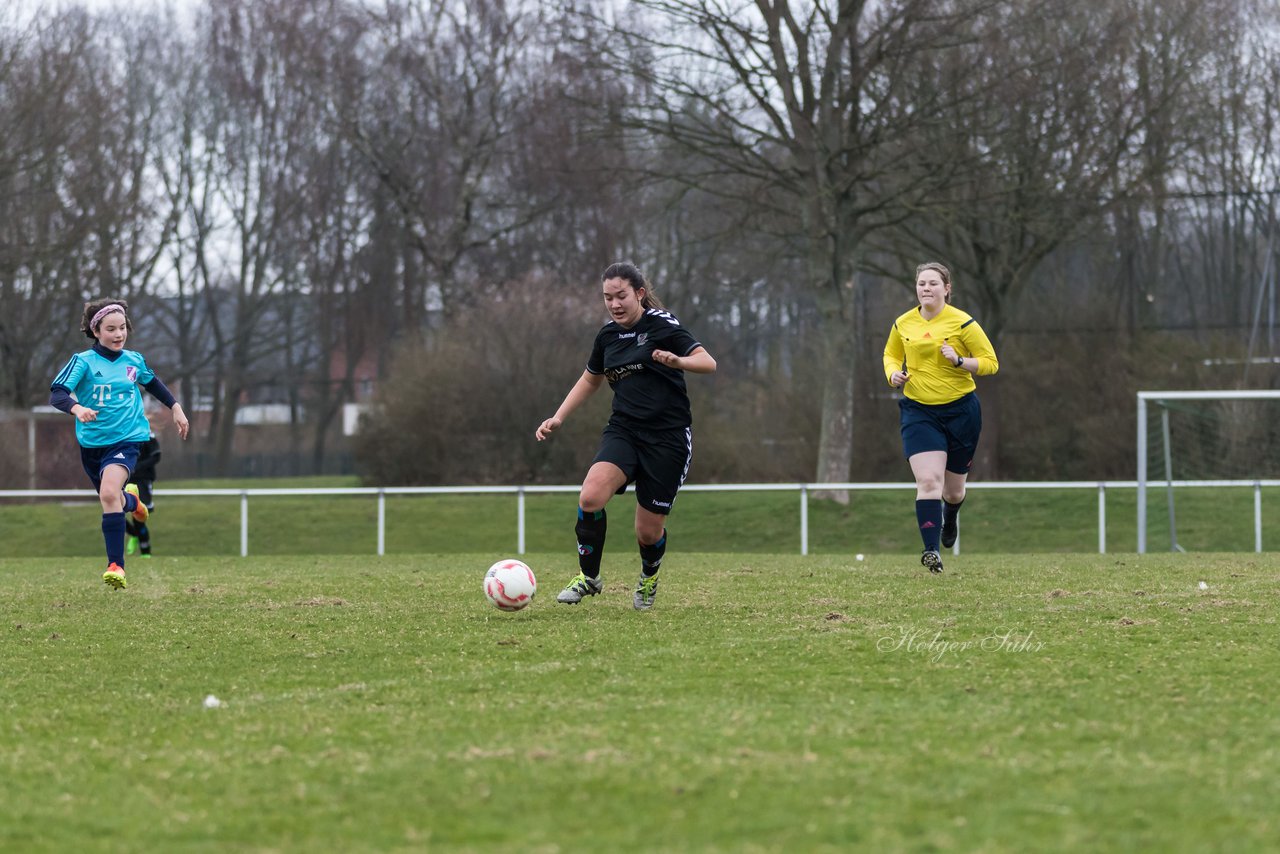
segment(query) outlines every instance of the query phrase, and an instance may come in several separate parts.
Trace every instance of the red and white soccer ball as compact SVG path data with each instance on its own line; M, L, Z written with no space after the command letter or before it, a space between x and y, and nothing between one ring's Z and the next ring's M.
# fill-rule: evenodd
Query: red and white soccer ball
M524 562L513 559L504 559L493 564L486 573L484 581L484 591L487 598L498 608L505 611L517 611L526 607L532 600L536 592L537 584L533 571Z

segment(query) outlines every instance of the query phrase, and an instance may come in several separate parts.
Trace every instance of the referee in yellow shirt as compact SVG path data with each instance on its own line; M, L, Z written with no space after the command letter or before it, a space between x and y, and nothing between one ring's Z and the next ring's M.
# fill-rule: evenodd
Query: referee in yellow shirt
M919 265L916 272L916 292L919 305L896 318L883 351L885 375L892 387L903 389L904 397L899 401L902 444L917 485L916 514L924 549L920 563L932 572L943 570L940 547L953 547L958 535L958 512L965 496L965 483L981 432L981 413L974 377L995 374L1000 366L993 348L984 331L970 315L950 305L952 288L950 272L943 264L932 262Z

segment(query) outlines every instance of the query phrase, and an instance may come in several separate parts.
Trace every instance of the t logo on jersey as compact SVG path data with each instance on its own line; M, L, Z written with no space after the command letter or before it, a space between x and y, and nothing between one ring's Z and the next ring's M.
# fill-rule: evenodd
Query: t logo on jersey
M137 368L134 366L126 366L126 378L128 382L135 383L137 379Z

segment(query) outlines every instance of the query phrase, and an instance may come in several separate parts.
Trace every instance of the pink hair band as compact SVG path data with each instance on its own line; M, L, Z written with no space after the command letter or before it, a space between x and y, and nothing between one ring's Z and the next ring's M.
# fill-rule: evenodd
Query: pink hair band
M120 304L109 304L98 310L93 317L90 323L90 330L96 330L105 316L114 312L118 312L122 314L126 314L125 309Z

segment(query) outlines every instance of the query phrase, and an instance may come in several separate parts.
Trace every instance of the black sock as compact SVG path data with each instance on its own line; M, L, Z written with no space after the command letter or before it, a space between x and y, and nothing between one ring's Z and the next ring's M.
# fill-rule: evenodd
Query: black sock
M642 575L651 577L659 571L666 547L667 539L667 533L664 528L662 536L657 542L649 545L640 543L639 548L642 564Z
M103 513L101 526L109 564L114 563L123 568L124 564L125 536L125 513Z
M945 524L953 524L964 501L963 497L959 502L952 504L944 499L943 506L943 518Z
M580 571L589 578L598 578L606 534L607 522L605 510L590 512L578 507L578 519L575 529L577 539Z
M915 502L918 523L925 551L939 551L943 508L943 501L938 499L923 500L919 499Z

